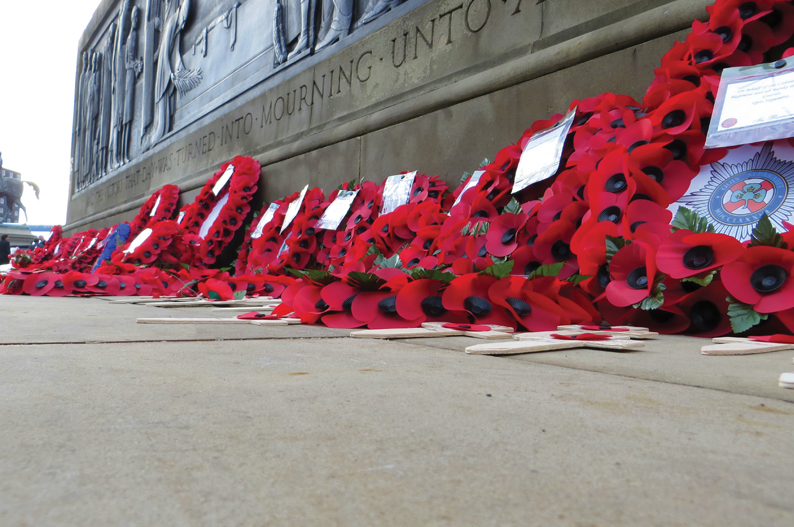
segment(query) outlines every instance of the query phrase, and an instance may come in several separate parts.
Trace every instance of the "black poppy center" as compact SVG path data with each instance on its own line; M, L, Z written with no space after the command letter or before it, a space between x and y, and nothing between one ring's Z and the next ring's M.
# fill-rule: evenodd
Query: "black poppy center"
M687 156L688 152L688 147L686 143L679 139L676 139L664 147L668 150L673 154L673 160L682 160Z
M664 324L668 322L674 318L674 314L670 312L657 309L647 311L651 319L658 324Z
M77 288L82 288L86 287L87 283L85 280L78 280L74 282L74 286Z
M492 305L484 298L476 296L469 296L464 301L464 308L476 317L486 317L492 312Z
M397 313L396 304L396 295L392 295L382 299L382 300L378 302L378 308L380 312L386 315L393 315Z
M760 20L766 24L771 28L775 28L780 25L783 20L783 15L781 11L777 9L773 9L770 13L762 17Z
M775 264L768 264L757 269L753 272L750 278L750 282L755 291L762 294L767 294L772 293L780 289L786 281L788 275L784 268Z
M448 311L443 307L442 300L441 296L436 295L425 298L421 302L421 307L423 312L428 316L437 317L441 316Z
M698 64L709 61L713 59L713 51L706 49L705 50L701 50L694 54L694 61Z
M663 118L662 123L662 128L667 129L677 127L682 125L686 120L686 111L679 109L670 112Z
M605 263L600 266L596 275L598 283L600 287L605 289L611 280L609 273L607 264Z
M328 309L329 305L321 298L316 303L314 307L318 310L320 311L324 311Z
M714 33L718 35L722 38L723 42L726 43L733 37L733 30L728 26L722 26L714 30Z
M501 243L504 244L509 244L513 242L515 238L516 230L515 228L510 228L502 235L501 239Z
M612 193L619 193L627 189L627 182L625 176L621 173L617 173L608 178L605 184L605 190Z
M35 284L35 288L37 289L41 289L47 286L49 282L48 280L41 280Z
M106 281L102 280L100 280L96 285L97 288L103 289L107 288L108 284Z
M346 299L343 303L342 305L342 309L347 312L351 312L352 308L352 304L357 295L354 294Z
M529 275L536 271L540 266L541 268L541 263L536 261L532 261L532 262L527 263L524 270L524 274L528 276Z
M719 308L712 302L703 300L698 302L693 305L690 311L689 317L692 324L699 332L707 332L715 329L721 323L721 316Z
M683 256L683 264L687 269L694 270L702 269L710 265L714 259L714 252L712 248L708 246L701 246L703 245L690 248Z
M627 284L633 289L641 290L642 289L646 289L648 286L648 280L646 267L642 266L637 268L630 272L627 278Z
M560 261L566 260L571 254L570 246L566 243L561 240L558 240L552 245L551 250L551 254L554 259Z
M519 317L525 317L532 313L532 307L528 303L523 300L515 298L508 298L506 301L513 309Z
M738 9L740 17L744 20L751 17L755 15L757 11L757 6L756 2L750 1L741 4Z
M488 217L487 211L481 210L473 214L472 217Z
M645 174L658 183L662 183L664 179L664 173L662 169L658 167L654 166L645 166L642 170Z
M611 206L606 208L599 214L598 219L600 221L607 221L617 223L621 215L621 211L619 207L615 206Z

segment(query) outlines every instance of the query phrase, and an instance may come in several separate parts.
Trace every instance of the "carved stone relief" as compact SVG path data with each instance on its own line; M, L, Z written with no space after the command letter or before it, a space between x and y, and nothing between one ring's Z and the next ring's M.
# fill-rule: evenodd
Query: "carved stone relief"
M122 168L160 143L173 132L216 108L229 90L241 84L252 86L300 59L327 48L357 28L375 19L400 4L400 0L119 0L110 19L82 53L76 94L73 151L74 192L78 192L100 179Z

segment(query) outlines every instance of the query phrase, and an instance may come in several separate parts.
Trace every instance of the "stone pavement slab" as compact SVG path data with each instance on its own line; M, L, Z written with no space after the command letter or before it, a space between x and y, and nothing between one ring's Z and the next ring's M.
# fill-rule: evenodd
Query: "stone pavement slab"
M778 379L781 373L794 370L794 352L786 351L744 356L705 356L700 353L700 347L711 343L710 339L704 339L680 336L662 336L657 340L644 340L645 348L632 352L614 352L580 349L507 356L503 359L543 364L677 384L772 398L794 403L794 390L778 388ZM404 342L423 346L462 351L467 347L481 342L465 337L440 339L411 339Z
M790 448L794 424L794 405L764 398L502 358L464 355L460 352L403 343L345 339L0 346L0 526L96 525L241 526L281 525L618 526L788 526L794 521L794 457Z
M210 340L286 338L304 338L348 336L350 331L311 326L279 327L262 327L250 325L145 325L136 323L137 318L151 317L194 318L230 318L235 315L211 312L211 307L201 308L157 308L138 305L110 304L106 301L95 298L67 297L61 298L0 295L0 318L5 324L13 324L13 331L7 330L0 332L0 344L21 343L57 343Z

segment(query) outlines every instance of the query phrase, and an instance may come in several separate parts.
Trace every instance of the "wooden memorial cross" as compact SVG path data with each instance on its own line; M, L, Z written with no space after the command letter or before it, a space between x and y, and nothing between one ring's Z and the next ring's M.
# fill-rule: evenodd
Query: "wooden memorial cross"
M794 350L794 336L786 335L773 335L766 337L753 337L749 338L729 337L717 337L712 339L713 345L702 346L701 353L705 355L718 356L745 355L766 353L780 351Z
M465 349L467 354L488 355L509 355L584 348L614 351L636 350L644 347L644 343L631 340L627 335L610 335L575 332L558 331L556 332L542 332L526 333L515 336L513 341L505 342L497 342L470 346ZM598 338L598 340L592 340L588 338Z
M350 336L356 338L387 339L432 338L460 336L468 336L481 339L509 339L514 331L511 327L491 325L447 324L440 322L423 323L420 328L400 328L377 330L363 330L353 331Z

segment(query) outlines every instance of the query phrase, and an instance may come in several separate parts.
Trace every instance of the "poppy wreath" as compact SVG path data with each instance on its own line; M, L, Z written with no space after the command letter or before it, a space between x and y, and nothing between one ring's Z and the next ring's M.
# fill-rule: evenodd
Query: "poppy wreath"
M161 221L146 229L135 238L130 237L124 245L113 253L111 261L116 264L126 262L136 265L150 265L156 262L159 256L166 251L173 241L181 233L178 225L172 221ZM144 237L142 241L138 239Z
M336 327L411 327L430 320L476 324L499 323L529 330L547 330L566 323L608 323L646 326L661 332L714 336L730 333L792 332L794 325L792 285L794 232L778 232L766 217L759 222L748 244L717 233L707 220L682 207L674 218L667 208L683 196L701 167L722 159L729 150L703 148L723 68L758 64L793 55L794 7L784 0L719 0L709 8L709 21L695 23L685 41L676 43L664 57L642 101L612 93L572 102L568 110L576 110L557 175L512 195L520 155L534 135L562 120L562 113L536 122L515 142L481 165L478 180L467 174L452 193L438 178L416 176L408 203L382 216L383 186L368 182L341 187L360 191L338 231L317 231L315 224L336 193L325 199L320 188L308 192L299 212L284 234L279 233L287 207L299 194L280 200L275 217L256 240L246 235L245 258L238 258L237 277L218 275L193 277L183 294L230 293L216 282L225 282L232 294L281 294L280 316L292 312L306 323L322 323ZM224 170L219 171L189 208L181 225L189 231L168 249L174 257L211 266L197 231L217 200L210 190ZM3 286L10 291L23 291L21 286L6 279ZM157 271L182 284L179 274Z
M143 204L135 218L130 224L131 231L130 234L133 238L146 228L151 225L160 221L171 220L174 216L180 193L179 187L175 185L166 185L157 191Z
M91 229L82 234L82 241L75 250L70 266L71 270L90 273L104 246L104 242L111 230L109 227L101 230Z
M195 200L188 208L180 225L185 233L199 236L202 240L190 265L201 267L212 266L239 229L243 228L245 219L250 211L250 202L254 193L256 192L261 170L259 162L250 157L237 156L230 162L224 163L201 190ZM234 173L217 195L212 191L216 184L224 175L231 165L234 169ZM214 222L206 227L205 222L213 219L214 212Z

